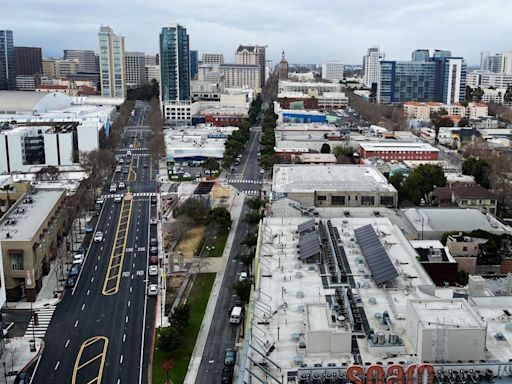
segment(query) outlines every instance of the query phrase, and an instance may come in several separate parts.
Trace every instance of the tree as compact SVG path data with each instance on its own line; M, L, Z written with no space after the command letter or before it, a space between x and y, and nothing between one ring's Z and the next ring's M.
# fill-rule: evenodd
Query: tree
M338 145L333 148L333 153L336 157L338 162L341 163L350 163L352 158L355 151L356 150L352 147L347 145Z
M436 145L438 143L438 139L439 131L441 127L453 127L454 125L453 121L447 116L447 112L445 109L441 109L440 111L432 113L431 118L432 123L434 127L435 135L435 141Z
M473 89L472 95L472 99L475 101L479 102L481 101L483 96L484 96L484 90L479 87L475 89Z
M420 204L423 198L426 204L431 204L431 192L437 187L444 187L446 184L446 179L443 170L440 166L429 164L422 164L412 171L408 177L402 182L402 190L405 197L416 205Z
M246 215L244 219L245 222L250 225L254 225L258 224L260 220L265 216L261 214L256 212L252 212L247 214Z
M9 209L10 205L9 195L10 194L8 193L15 189L14 188L11 184L6 184L1 187L0 186L0 190L1 190L6 193L6 213Z
M218 226L219 227L226 227L230 225L231 223L231 218L230 213L226 208L222 207L216 207L209 210L207 220L208 224L214 224Z
M491 172L491 168L489 164L485 160L478 158L474 157L470 157L464 161L462 165L462 174L469 175L474 177L476 182L481 185L485 188L489 189L491 186L489 177Z
M459 121L457 125L459 126L457 127L468 127L470 126L470 122L468 118L466 117L462 117Z
M158 349L166 353L171 354L177 351L180 346L182 342L182 336L183 334L182 329L179 329L172 326L168 326L170 327L165 327L160 329L158 336Z
M468 101L473 101L473 89L468 85L466 85L465 92L465 100Z
M252 264L255 257L255 250L250 250L249 252L240 254L235 256L235 260L239 261L250 271L252 268Z
M320 152L324 154L329 154L331 151L330 145L326 143L322 144Z
M256 247L258 239L258 237L257 233L249 233L246 237L241 243L241 245L245 245L246 247L251 248Z
M189 323L190 315L190 308L188 304L181 304L176 307L169 317L169 321L172 327L179 329L183 329L187 327Z
M173 211L173 218L189 217L195 224L203 224L207 221L208 209L200 200L193 198L188 198Z
M402 184L406 177L403 171L399 171L395 172L391 175L388 178L389 183L393 185L398 192L398 197L400 201L403 197L402 190Z
M265 201L261 199L256 198L252 198L245 201L248 207L254 210L259 210L265 203Z
M251 289L251 284L249 280L245 280L243 281L239 281L233 284L233 289L238 297L244 302L246 303L249 301Z
M39 181L55 181L59 179L60 175L59 169L54 166L51 165L43 167L41 169L37 171L35 175L35 179Z
M216 171L220 169L220 164L218 160L214 158L210 157L203 162L202 167L210 171Z

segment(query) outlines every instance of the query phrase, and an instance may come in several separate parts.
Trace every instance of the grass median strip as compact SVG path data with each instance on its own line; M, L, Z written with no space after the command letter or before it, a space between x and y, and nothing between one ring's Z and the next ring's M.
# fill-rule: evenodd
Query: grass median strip
M190 315L188 324L181 333L181 339L178 347L172 352L166 353L156 348L154 352L153 363L153 383L164 383L166 379L166 373L163 366L166 359L172 359L173 363L173 367L169 372L169 376L174 384L179 384L183 382L186 375L189 363L201 325L206 307L208 302L216 274L214 273L205 273L197 275L187 299L187 303L190 309ZM157 338L158 338L161 331L159 328Z

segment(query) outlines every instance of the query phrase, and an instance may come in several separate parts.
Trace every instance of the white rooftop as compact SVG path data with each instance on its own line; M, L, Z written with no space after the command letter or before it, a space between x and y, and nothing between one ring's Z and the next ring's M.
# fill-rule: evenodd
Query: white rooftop
M371 191L396 192L396 190L376 168L359 165L305 165L307 164L293 165L282 164L278 165L274 165L274 170L272 184L272 191L276 193L308 192L321 191Z
M51 190L45 190L41 189L34 193L27 193L14 205L10 209L0 220L0 240L21 241L28 241L32 239L36 232L45 220L51 210L64 193L63 189Z
M490 214L483 214L480 210L476 209L446 208L410 208L402 210L406 217L419 233L424 232L438 232L461 231L469 232L475 230L484 230L490 232L510 232L512 228L503 224Z
M440 150L427 143L412 143L389 141L381 141L379 142L364 142L360 143L360 147L367 151L380 151L395 150L410 151L433 152L438 152Z

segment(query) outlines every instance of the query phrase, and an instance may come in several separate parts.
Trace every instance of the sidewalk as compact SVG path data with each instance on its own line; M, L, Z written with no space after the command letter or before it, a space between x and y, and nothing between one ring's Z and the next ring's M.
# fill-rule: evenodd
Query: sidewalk
M14 383L17 372L26 366L30 362L38 356L39 352L44 345L44 342L40 339L36 338L35 347L36 352L31 352L29 342L33 338L25 337L19 338L9 338L5 339L5 349L0 359L0 369L3 368L0 375L4 376L5 381L4 382L9 384Z
M227 264L238 225L244 203L244 195L240 194L235 197L231 210L232 224L230 232L227 239L225 249L217 267L221 267L217 273L212 289L211 293L196 342L190 361L186 377L183 384L195 384L198 371L208 336L214 312L220 292L226 264Z

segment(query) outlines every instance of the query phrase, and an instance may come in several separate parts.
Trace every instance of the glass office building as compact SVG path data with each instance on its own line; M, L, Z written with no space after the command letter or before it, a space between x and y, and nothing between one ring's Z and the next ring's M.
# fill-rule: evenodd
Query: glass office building
M160 35L160 60L161 82L161 97L162 101L185 101L190 100L190 82L191 78L190 63L189 37L187 33L186 28L178 24L162 28Z
M0 30L0 90L14 90L16 87L16 81L15 58L13 36L13 32L9 30Z

